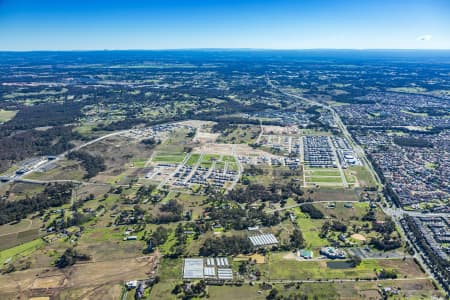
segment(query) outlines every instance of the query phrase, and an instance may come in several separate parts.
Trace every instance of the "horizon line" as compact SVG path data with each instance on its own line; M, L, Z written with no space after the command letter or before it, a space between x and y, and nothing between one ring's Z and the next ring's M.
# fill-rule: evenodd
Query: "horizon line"
M98 52L105 51L103 52L114 51L199 51L206 50L213 51L211 50L245 51L315 51L331 51L329 50L338 51L450 51L450 48L264 48L238 47L234 48L212 47L200 47L198 48L135 48L113 49L31 49L27 50L9 49L0 49L0 52Z

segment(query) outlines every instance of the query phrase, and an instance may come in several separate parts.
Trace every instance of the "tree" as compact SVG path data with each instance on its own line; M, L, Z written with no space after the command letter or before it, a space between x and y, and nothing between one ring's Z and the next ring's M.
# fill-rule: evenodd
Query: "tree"
M290 243L291 247L299 249L304 247L305 240L304 239L302 233L299 228L295 228L293 232L290 236Z
M397 272L396 274L395 270L390 270L382 269L378 274L378 278L383 279L396 279L397 277Z
M87 173L84 177L87 179L91 178L95 176L100 172L106 170L106 166L103 158L102 157L93 155L85 151L79 150L77 151L72 151L67 155L68 159L77 160L81 161L81 165L83 166Z
M168 229L164 227L160 226L158 226L151 236L152 243L157 246L161 245L165 243L168 237Z
M201 256L222 255L235 255L241 253L248 253L252 251L253 247L249 239L245 237L237 235L230 236L222 236L219 238L210 238L206 239L199 252Z
M308 203L301 206L300 207L302 212L309 214L309 216L313 219L323 219L324 217L323 213L312 204L310 203Z
M88 255L79 253L73 248L70 248L66 249L62 256L57 260L55 265L59 268L64 268L68 266L70 266L74 264L79 260L89 260L92 258Z
M44 191L32 197L27 197L24 199L16 201L6 201L6 199L0 199L0 225L16 220L24 219L28 214L39 211L42 211L50 207L57 207L69 202L71 200L73 184L52 184L45 187Z
M272 289L266 298L268 300L273 300L277 299L278 294L279 294L278 290L274 288L275 289Z
M350 258L349 262L350 262L353 267L359 266L361 264L362 260L360 256L356 255L352 255Z

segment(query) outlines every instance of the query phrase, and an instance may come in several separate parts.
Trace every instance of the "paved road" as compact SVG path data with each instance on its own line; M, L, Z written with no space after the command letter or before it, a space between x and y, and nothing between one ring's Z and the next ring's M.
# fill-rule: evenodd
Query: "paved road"
M16 179L13 181L17 182L26 183L37 184L56 183L72 183L86 185L109 186L111 186L110 184L104 183L87 182L75 180L42 180L22 179Z
M23 181L24 176L25 176L34 172L40 169L43 169L48 166L65 157L68 153L72 151L76 151L93 144L105 139L128 132L130 130L124 130L120 131L117 131L103 136L87 142L80 145L62 153L57 156L56 159L44 162L41 160L29 167L29 171L23 174L13 176L11 179L12 182L16 182L20 181L25 182ZM38 181L35 181L31 180L35 183L38 183Z
M340 173L341 180L344 188L348 188L349 186L347 181L342 167L339 160L336 148L335 149L334 142L333 144L330 137L328 137L328 141L335 155L336 160L336 164L338 169Z
M322 203L343 203L360 202L356 200L349 200L345 201L341 200L336 200L338 201L317 201L305 202L293 205L287 206L280 208L270 210L267 212L273 212L287 210L305 205L305 204Z
M227 193L233 189L240 179L243 172L243 167L240 162L237 155L236 147L234 144L232 147L232 156L234 157L238 168L237 168L238 173L236 178L230 185L225 192Z
M256 141L256 144L259 144L262 137L264 131L261 119L260 122L260 132Z
M309 280L275 280L277 279L271 280L266 280L263 282L274 284L298 283L313 283L346 282L362 282L366 281L369 282L373 282L373 279L364 279L360 278L362 279L331 279ZM429 277L417 277L413 278L406 278L384 279L379 279L385 281L405 281L424 280L429 279ZM251 281L246 281L247 284Z
M281 93L294 98L304 101L313 105L316 105L331 112L336 123L336 124L353 148L358 157L362 160L363 164L369 168L370 172L377 183L380 191L382 190L384 186L369 160L368 160L362 147L357 143L355 141L342 121L340 117L331 106L284 91L273 84L266 73L266 80L267 84ZM385 214L391 216L395 223L398 230L405 240L407 240L410 244L414 244L405 233L400 222L401 217L405 214L413 216L419 214L422 216L432 216L449 215L447 214L435 214L431 213L427 214L406 211L400 208L392 208L381 206L380 207ZM440 285L424 260L423 261L422 255L416 254L415 257L419 263L434 280L439 285Z
M200 166L204 156L204 154L205 153L201 152L199 157L195 164L193 165L192 169L188 175L184 180L183 183L186 184L189 182L189 181L194 175L198 167Z
M192 154L190 153L186 155L181 163L179 163L175 170L169 175L164 178L157 187L157 189L161 189L162 187L166 185L169 180L174 177L175 174L180 172L181 168L184 166L191 156Z

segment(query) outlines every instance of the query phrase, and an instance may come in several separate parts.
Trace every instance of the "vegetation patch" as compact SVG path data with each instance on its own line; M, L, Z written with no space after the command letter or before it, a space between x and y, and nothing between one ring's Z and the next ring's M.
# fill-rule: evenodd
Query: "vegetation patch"
M15 247L0 251L0 264L4 264L7 260L11 258L13 261L15 257L20 256L25 257L29 255L38 249L43 245L45 244L43 240L41 239L37 239L32 241L31 241Z
M14 110L15 111L7 110L0 109L0 123L3 123L8 121L14 118L18 111Z

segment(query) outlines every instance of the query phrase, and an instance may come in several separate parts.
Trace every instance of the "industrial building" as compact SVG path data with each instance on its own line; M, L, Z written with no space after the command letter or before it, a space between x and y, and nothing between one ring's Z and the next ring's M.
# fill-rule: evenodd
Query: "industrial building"
M229 264L228 258L224 257L218 257L214 258L210 257L208 258L187 258L184 260L183 275L183 279L188 280L194 279L215 280L233 280L233 272Z
M278 240L276 238L273 234L264 234L260 235L250 236L249 238L252 244L257 247L262 246L267 246L276 245L278 244Z

